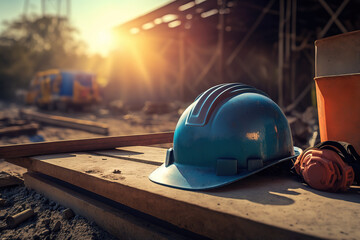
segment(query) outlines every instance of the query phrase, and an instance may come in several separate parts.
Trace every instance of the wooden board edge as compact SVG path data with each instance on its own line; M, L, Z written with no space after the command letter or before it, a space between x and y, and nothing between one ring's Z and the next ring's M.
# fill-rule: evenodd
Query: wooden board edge
M16 158L6 158L4 159L5 161L10 163L27 169L31 169L31 165L32 165L34 160L30 158L26 157L20 157Z
M174 132L162 132L160 133L140 134L132 135L116 136L97 138L93 138L69 140L52 141L46 142L35 143L19 144L0 146L0 158L12 158L27 157L31 156L64 153L83 151L101 150L129 146L147 146L156 144L169 143L173 141Z
M108 205L98 200L62 185L61 183L42 178L41 175L32 172L24 173L24 182L26 186L44 195L48 198L68 208L71 208L75 213L95 222L107 231L120 239L175 239L179 240L184 239L188 239L183 236L160 227L138 217L132 215L117 208Z

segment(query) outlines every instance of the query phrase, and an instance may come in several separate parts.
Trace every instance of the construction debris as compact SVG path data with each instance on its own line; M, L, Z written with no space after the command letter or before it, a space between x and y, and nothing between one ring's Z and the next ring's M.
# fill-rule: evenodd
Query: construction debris
M0 198L0 207L6 206L7 205L7 201L4 199Z
M145 119L137 115L133 114L127 114L123 116L123 119L132 125L147 125L149 124L149 120L147 119Z
M65 117L47 114L30 111L23 110L19 112L21 113L20 114L23 118L40 122L52 125L82 130L90 132L99 134L108 135L109 131L109 127L105 124L100 123L86 120L83 120Z
M66 220L72 219L75 215L73 211L69 208L66 209L62 212L64 219L68 219Z
M53 232L58 232L61 228L62 225L60 221L57 221L54 225L52 229Z
M109 105L109 108L111 112L111 113L118 114L125 114L129 111L128 110L125 106L123 102L124 101L118 100L114 100L116 101L112 101Z
M313 125L317 124L318 115L317 114L317 109L314 107L308 107L302 114L301 118L303 122L310 124L308 125Z
M147 101L145 104L143 109L144 113L149 114L161 114L168 113L172 111L172 106L167 102L153 102Z
M0 172L0 188L5 187L13 186L23 184L23 181L20 179L5 172ZM1 206L1 202L0 200L0 204Z
M20 224L21 223L28 219L34 215L34 211L31 209L27 209L17 214L12 216L8 216L6 219L6 222L9 228L13 228Z
M20 126L30 123L27 121L22 119L18 119L6 117L0 119L0 125L1 127L12 126Z
M104 239L115 240L115 238L105 231L101 229L94 223L87 220L79 215L75 215L71 221L62 217L62 212L65 208L57 203L58 207L55 211L51 205L52 201L40 194L23 186L18 186L16 187L0 189L0 194L10 203L4 208L0 206L0 239L72 239ZM9 216L16 215L16 213L23 211L27 209L33 209L34 213L34 216L29 218L25 221L14 228L9 228L6 223L5 219ZM58 231L54 231L54 228L59 220L60 224L60 227ZM53 202L55 206L57 204Z
M22 135L35 135L37 132L39 128L39 125L35 123L32 123L28 124L20 126L15 126L7 127L0 129L0 137L6 136L9 137L16 137Z
M39 129L39 125L35 123L32 123L26 120L13 117L4 117L0 118L0 137L17 137L23 135L35 135Z
M320 141L318 125L317 111L315 107L309 106L303 113L297 112L299 111L293 110L285 115L287 115L287 119L289 123L293 137L294 145L300 147L304 149L310 146L313 146Z

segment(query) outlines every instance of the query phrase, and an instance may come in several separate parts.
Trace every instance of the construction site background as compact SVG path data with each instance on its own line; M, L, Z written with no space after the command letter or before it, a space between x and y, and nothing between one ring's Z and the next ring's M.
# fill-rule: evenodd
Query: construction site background
M4 100L13 100L17 95L22 96L36 72L53 68L94 72L101 86L103 99L108 103L120 99L124 104L142 107L146 101L166 102L175 101L191 101L203 91L214 85L226 82L239 82L251 85L264 91L286 111L296 108L303 112L308 106L315 105L314 74L314 40L360 28L360 18L356 11L360 7L358 1L276 1L210 1L192 1L178 0L170 3L152 12L121 25L114 30L117 38L115 42L116 48L106 56L87 54L85 40L81 41L76 30L69 22L67 18L49 15L41 16L23 16L15 21L5 23L6 27L0 36L0 53L2 60L0 67L0 98Z

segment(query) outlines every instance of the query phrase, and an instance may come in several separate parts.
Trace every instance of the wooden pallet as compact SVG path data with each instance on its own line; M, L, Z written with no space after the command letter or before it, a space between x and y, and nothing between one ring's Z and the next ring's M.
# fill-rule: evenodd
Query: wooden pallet
M31 171L41 173L66 182L167 222L178 227L209 238L216 239L315 239L323 238L332 239L356 239L360 234L359 222L360 210L360 188L352 188L349 193L339 194L322 192L311 189L297 180L284 177L253 176L225 187L207 191L186 191L155 184L148 179L149 174L165 160L166 149L137 146L111 150L45 155L32 157L9 159L7 161L27 168Z

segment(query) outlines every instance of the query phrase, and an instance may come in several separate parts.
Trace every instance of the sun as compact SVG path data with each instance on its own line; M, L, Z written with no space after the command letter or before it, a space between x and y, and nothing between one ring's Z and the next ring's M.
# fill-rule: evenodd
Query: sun
M102 31L98 33L98 37L97 42L98 40L99 45L107 45L111 44L112 38L111 33L108 31Z
M109 29L102 29L97 32L93 41L92 47L93 51L98 52L103 55L107 55L113 46L113 37L112 30L111 28Z

